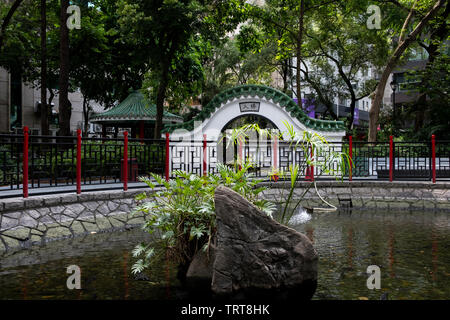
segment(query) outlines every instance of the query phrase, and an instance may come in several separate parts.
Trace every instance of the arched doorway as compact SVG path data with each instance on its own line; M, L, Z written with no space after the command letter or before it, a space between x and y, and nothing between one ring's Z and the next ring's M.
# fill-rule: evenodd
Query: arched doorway
M202 110L195 118L187 122L176 124L168 124L164 127L163 132L168 132L176 139L202 139L203 135L207 133L208 139L214 140L218 140L225 125L238 118L244 115L258 115L270 120L281 132L286 131L286 127L285 122L292 126L296 132L301 133L306 130L318 133L329 141L341 141L345 134L345 127L343 121L337 121L321 120L308 117L289 96L276 89L260 85L243 85L226 90L215 96Z
M279 129L282 134L287 131L286 124L293 127L294 131L301 135L306 130L317 133L331 142L340 142L345 135L345 127L343 121L335 121L321 120L308 117L289 96L276 89L259 85L243 85L226 90L215 96L194 119L180 124L167 124L163 130L163 134L169 133L171 139L169 152L171 160L169 170L177 169L184 170L190 167L192 172L199 172L203 170L214 173L216 164L223 161L224 154L228 161L228 147L224 153L223 146L219 143L224 128L244 117L248 119L255 117L268 120L267 124ZM259 167L269 168L280 157L279 148L274 142L274 153L272 157L271 146L267 145L254 153L258 159ZM203 141L205 134L208 140L207 147L203 147ZM247 159L244 155L240 159Z
M249 132L242 150L239 150L240 145L234 144L228 147L226 137L231 135L231 131L247 124L257 124L261 129L280 130L271 120L261 115L249 114L244 114L229 121L222 129L221 136L225 139L218 144L218 158L224 163L230 163L237 160L238 155L239 153L245 159L251 158L251 155L260 155L270 153L271 143L266 137L260 137L259 132Z

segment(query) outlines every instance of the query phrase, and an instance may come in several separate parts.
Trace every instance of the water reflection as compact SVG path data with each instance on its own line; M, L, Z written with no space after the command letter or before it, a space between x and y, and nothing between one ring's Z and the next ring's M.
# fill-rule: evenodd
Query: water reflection
M359 211L347 212L313 213L307 220L292 227L305 234L313 243L319 255L319 283L314 299L357 299L361 298L378 299L383 294L391 299L448 299L450 295L450 221L448 213ZM0 299L178 299L186 297L176 278L176 270L168 256L161 255L147 274L149 281L137 281L131 273L133 261L131 251L137 242L150 241L150 237L138 228L130 231L90 235L85 238L69 239L14 253L0 255ZM82 273L82 290L68 290L66 286L67 277L66 268L72 264L80 266ZM366 286L367 275L366 270L369 265L378 265L381 270L381 290L369 290Z
M450 263L450 226L448 212L406 212L354 211L341 213L314 213L312 220L300 225L294 226L295 229L308 235L314 228L315 247L319 254L319 285L314 299L355 299L367 297L371 299L379 299L382 294L389 293L389 299L448 299L450 295L450 281L448 270ZM381 270L381 290L369 290L366 286L367 275L366 270L369 265L378 265Z

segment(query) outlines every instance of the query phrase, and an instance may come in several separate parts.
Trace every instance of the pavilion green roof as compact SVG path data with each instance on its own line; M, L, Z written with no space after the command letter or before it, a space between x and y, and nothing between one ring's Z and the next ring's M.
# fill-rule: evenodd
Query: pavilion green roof
M156 105L150 103L141 92L138 90L130 93L128 97L120 103L112 108L102 113L98 113L91 116L91 122L110 122L133 121L156 121ZM163 116L163 122L183 122L183 117L164 111Z

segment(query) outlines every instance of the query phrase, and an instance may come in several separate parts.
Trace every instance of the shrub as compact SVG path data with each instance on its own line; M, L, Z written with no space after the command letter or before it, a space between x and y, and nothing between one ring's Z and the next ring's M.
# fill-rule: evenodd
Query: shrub
M148 267L153 256L162 253L155 249L162 243L162 247L171 260L179 264L182 278L194 256L200 250L207 250L216 232L216 225L214 199L215 189L220 185L224 185L232 189L254 204L266 214L271 215L276 206L266 200L260 199L258 195L266 188L255 188L261 180L251 179L252 175L248 171L251 167L250 163L245 163L238 169L230 168L224 165L218 164L218 175L199 176L181 171L173 171L175 178L168 182L159 176L152 173L152 179L143 177L139 180L146 182L149 187L153 189L160 184L163 189L149 194L143 193L136 197L137 200L151 200L141 203L132 213L143 212L149 216L149 220L144 224L143 229L150 233L159 232L160 240L147 244L138 244L133 251L133 256L139 258L132 268L133 273L141 272Z

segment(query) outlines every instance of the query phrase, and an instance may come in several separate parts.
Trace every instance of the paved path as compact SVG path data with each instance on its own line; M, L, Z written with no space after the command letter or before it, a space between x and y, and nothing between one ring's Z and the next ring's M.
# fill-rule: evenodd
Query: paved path
M31 188L31 183L29 186L29 196L44 195L59 193L76 193L76 185L51 186L45 187L35 188ZM110 190L114 190L123 189L123 183L111 183L107 184L103 184L81 185L81 191L84 192L93 191ZM8 186L9 187L0 187L0 198L6 198L21 197L23 194L22 189L12 189ZM140 188L147 187L146 183L140 182L128 182L128 189L136 188ZM22 188L21 184L19 188Z

